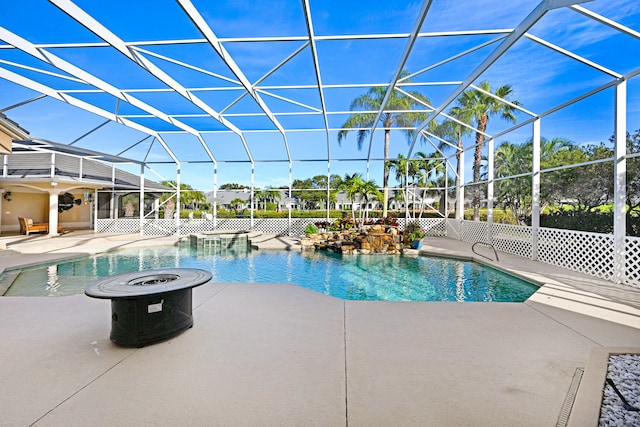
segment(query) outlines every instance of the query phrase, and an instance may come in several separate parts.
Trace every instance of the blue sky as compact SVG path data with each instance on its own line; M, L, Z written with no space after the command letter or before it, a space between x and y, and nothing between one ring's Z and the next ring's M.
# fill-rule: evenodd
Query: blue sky
M413 28L422 2L309 0L321 76L324 86L323 95L328 112L329 134L323 131L324 125L311 50L300 38L308 35L301 1L196 1L192 2L251 84L262 78L260 96L285 130L291 159L293 180L327 174L327 156L331 157L330 173L367 172L368 140L362 152L355 149L355 131L340 146L336 132L348 117L350 101L374 85L389 83L405 48L406 38L326 39L330 36L373 34L408 34ZM242 130L248 148L254 158L255 187L288 185L289 165L286 142L254 100L247 96L233 104L240 94L235 76L207 43L156 45L138 43L138 55L142 55ZM218 185L228 182L251 183L251 165L241 139L184 97L164 90L168 86L111 47L44 47L47 51L198 130L217 161ZM488 80L494 88L509 83L522 106L537 115L612 80L607 74L555 52L530 39L521 39L476 81ZM95 92L95 88L26 53L5 47L0 49L0 68L19 74L112 113L116 112L134 122L158 132L184 164L181 168L181 181L203 190L213 189L213 168L200 142L192 135L176 132L176 126L156 118L142 117L147 113L108 94ZM622 75L640 69L640 40L593 21L571 9L551 10L529 33ZM202 34L174 0L100 2L80 0L74 3L125 42L204 39ZM23 0L0 3L0 27L34 44L101 43L101 39L47 0ZM480 30L502 30L516 27L539 2L528 0L504 2L495 0L459 1L434 0L420 33ZM68 144L107 120L49 97L4 112L30 132L32 136ZM548 138L564 137L583 145L607 140L613 131L613 92L611 88L543 118L542 135ZM139 159L163 162L170 158L157 142L150 146L145 133L112 122L77 142L78 146ZM442 83L463 80L500 43L495 43L415 77L412 81L425 84L408 88L427 96L437 107L456 86ZM495 33L466 36L419 37L406 62L405 69L413 73L497 37ZM640 32L640 2L596 0L582 6ZM37 91L0 77L0 110L38 95ZM628 130L640 129L640 77L628 81ZM146 176L152 179L175 179L176 166L156 163ZM400 131L392 131L390 157L408 153L408 143ZM496 141L523 142L531 136L531 126L523 126ZM382 131L374 132L371 159L382 159ZM382 160L371 160L368 170L370 178L382 183ZM492 117L487 131L493 135L507 128L509 124ZM247 38L282 37L279 42L239 41ZM269 76L264 76L299 48L300 52ZM417 145L415 151L433 152L431 145ZM471 152L465 168L470 177ZM529 116L519 112L518 121L526 120Z

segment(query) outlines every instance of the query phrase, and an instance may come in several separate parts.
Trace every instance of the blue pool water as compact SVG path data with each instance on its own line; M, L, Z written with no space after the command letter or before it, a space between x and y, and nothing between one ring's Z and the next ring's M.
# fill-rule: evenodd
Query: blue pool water
M236 253L204 255L189 247L172 246L120 250L82 258L5 272L0 278L0 282L13 281L5 296L61 296L82 293L85 288L101 278L127 272L156 268L200 268L213 272L213 282L293 283L321 293L348 300L429 301L474 301L523 302L537 289L535 285L477 263L437 257L375 256L345 256L324 252L252 251Z

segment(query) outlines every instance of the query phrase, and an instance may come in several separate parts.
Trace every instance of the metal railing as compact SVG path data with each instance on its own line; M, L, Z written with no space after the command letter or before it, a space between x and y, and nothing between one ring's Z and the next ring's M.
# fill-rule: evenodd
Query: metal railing
M472 251L477 255L490 260L493 261L491 258L476 251L475 248L478 244L487 246L494 250L493 251L496 259L497 260L494 261L499 262L499 258L496 250L493 244L488 243L481 241L476 241L472 246Z

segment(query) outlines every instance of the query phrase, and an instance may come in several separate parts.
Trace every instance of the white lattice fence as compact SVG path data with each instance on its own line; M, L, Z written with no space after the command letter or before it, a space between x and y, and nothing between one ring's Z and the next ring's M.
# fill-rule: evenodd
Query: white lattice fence
M274 218L272 219L256 219L254 223L254 231L257 231L265 233L269 233L288 234L289 224L289 219L280 219Z
M462 226L462 222L459 220L454 220L450 219L446 221L445 226L446 232L445 236L449 237L454 239L461 240Z
M461 240L468 242L473 243L480 241L487 243L491 242L490 241L489 230L488 223L484 222L466 221L461 222L460 236Z
M213 221L204 219L184 219L180 221L180 234L183 235L199 233L215 230L214 223Z
M627 237L625 247L626 251L625 280L626 284L636 287L640 287L640 238L632 237Z
M505 224L494 224L492 226L492 242L495 248L500 251L510 253L531 259L532 251L532 231L531 227Z
M614 243L612 235L546 228L539 228L539 247L538 252L540 261L609 280L613 277L614 263Z
M402 218L398 220L400 227L406 228L407 223L412 222L418 222L421 228L427 236L437 237L436 236L446 236L446 220L443 218L414 218L416 219L408 218Z
M291 218L291 229L290 231L291 235L296 236L303 235L306 228L308 224L313 224L317 222L326 221L326 218Z
M431 236L438 237L446 236L446 220L443 218L430 218L426 219L421 219L421 226L425 231L427 236Z
M98 219L95 226L96 232L101 233L121 233L125 234L134 233L140 233L140 224L139 219L126 219L122 218L117 220L111 219Z
M251 219L217 219L217 230L242 230L251 231Z
M176 224L176 220L170 219L148 219L144 221L143 229L144 235L170 235L175 234L177 225Z

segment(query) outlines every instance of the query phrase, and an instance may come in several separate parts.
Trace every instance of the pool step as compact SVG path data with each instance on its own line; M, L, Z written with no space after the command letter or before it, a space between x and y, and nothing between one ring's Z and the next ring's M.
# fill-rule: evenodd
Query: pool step
M249 249L251 243L249 239L249 235L245 232L220 232L216 233L211 233L191 234L189 237L190 246L198 250L217 251L224 251L228 250L241 251L245 251Z
M13 284L17 278L20 274L22 270L17 269L15 270L9 270L4 272L0 277L0 296L4 296L4 295Z

